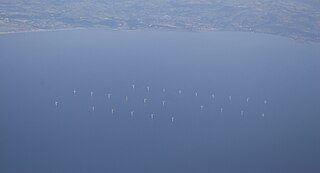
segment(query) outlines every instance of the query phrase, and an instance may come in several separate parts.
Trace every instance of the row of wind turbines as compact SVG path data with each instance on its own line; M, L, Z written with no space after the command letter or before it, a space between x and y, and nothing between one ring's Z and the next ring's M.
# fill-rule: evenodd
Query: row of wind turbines
M54 103L57 110L61 101L55 100ZM112 93L107 93L106 96L108 100L111 100ZM175 117L172 114L171 118L170 116L172 124L175 120ZM135 112L136 111L132 110L130 112L130 116L133 117ZM146 86L145 88L147 92L150 92L150 86ZM155 113L151 113L150 116L151 119L154 119L155 115ZM135 85L136 84L132 84L131 87L134 92L136 87ZM148 100L148 98L143 98L143 103L146 104ZM215 99L215 95L213 92L211 95L211 99L213 100ZM204 105L200 105L199 109L202 111L204 110ZM92 91L90 91L90 97L94 97L94 92ZM111 108L111 113L112 115L115 113L115 109L113 108ZM247 97L245 101L249 104L250 98L251 97ZM228 96L228 100L231 102L232 100L232 95ZM162 106L164 106L166 105L166 101L164 100L162 100ZM178 91L179 96L180 95L182 95L182 91L180 88ZM195 98L196 97L198 97L198 93L196 90L194 93ZM244 116L244 110L241 110L240 113L241 116ZM264 105L267 105L268 101L265 99L263 102ZM95 110L95 106L92 106L91 109L92 112L96 111ZM73 95L77 95L77 90L73 90ZM164 93L166 92L166 88L162 88L162 93ZM129 96L125 96L125 101L127 101L129 100ZM222 107L220 109L220 113L222 113L224 111ZM261 117L264 118L265 116L264 112L263 114L262 112Z

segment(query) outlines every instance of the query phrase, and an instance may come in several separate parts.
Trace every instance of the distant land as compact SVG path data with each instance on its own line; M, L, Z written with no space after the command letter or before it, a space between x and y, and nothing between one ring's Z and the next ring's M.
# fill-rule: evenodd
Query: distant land
M185 31L234 31L251 32L271 34L287 37L304 42L320 42L320 0L27 0L1 0L0 7L0 33L30 32L35 31L60 30L78 28L101 28L121 30L162 30Z

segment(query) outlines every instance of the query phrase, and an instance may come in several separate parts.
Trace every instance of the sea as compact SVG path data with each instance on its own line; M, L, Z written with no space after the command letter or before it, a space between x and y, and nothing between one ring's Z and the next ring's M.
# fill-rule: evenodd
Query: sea
M0 35L0 172L11 173L21 172L26 173L68 173L72 172L83 173L219 173L283 173L320 172L320 43L304 43L284 37L265 34L236 32L185 32L163 31L109 31L102 29L88 29L86 30L54 31Z

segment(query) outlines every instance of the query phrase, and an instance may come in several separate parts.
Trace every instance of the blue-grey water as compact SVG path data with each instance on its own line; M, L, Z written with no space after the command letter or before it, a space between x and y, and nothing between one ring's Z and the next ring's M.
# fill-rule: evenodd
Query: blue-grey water
M199 173L228 172L247 173L320 172L320 44L304 44L285 38L261 34L226 32L200 33L178 32L111 31L95 30L79 30L73 31L10 34L0 36L0 171L5 173L70 172L85 173L90 172L135 173L150 172Z

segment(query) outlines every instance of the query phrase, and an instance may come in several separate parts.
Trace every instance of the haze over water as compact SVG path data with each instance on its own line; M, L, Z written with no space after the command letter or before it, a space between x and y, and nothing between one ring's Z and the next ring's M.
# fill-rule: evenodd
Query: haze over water
M229 32L197 33L179 32L105 31L101 30L80 30L76 31L65 31L0 35L0 172L185 172L320 172L320 150L320 117L319 44L304 44L280 37L260 34ZM151 87L148 93L146 86ZM108 92L112 96L108 100ZM130 111L135 111L132 117ZM59 102L56 108L55 101Z

